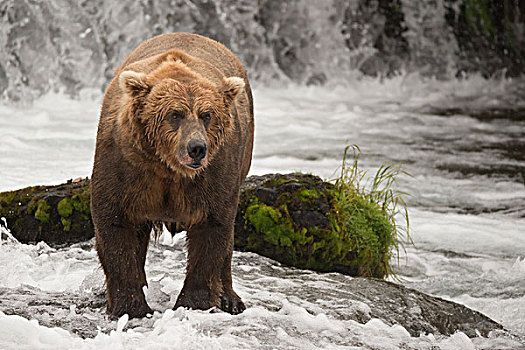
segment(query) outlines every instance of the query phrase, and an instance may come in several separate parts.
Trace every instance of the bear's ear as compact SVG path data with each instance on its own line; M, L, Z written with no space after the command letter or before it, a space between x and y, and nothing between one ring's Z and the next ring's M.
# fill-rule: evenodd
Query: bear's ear
M244 89L245 83L243 79L239 77L235 77L224 78L222 83L221 90L224 95L225 103L228 108L243 89Z
M151 88L146 79L146 74L128 70L121 73L119 77L119 83L122 90L126 92L129 96L134 97L139 97L147 95Z

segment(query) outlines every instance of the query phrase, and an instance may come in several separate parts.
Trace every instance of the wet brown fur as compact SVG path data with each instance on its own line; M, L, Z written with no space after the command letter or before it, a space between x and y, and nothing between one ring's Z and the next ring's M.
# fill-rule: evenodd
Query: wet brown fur
M92 180L92 214L96 232L96 248L105 273L108 296L108 313L117 317L127 313L131 317L142 317L151 311L145 300L142 288L147 285L144 266L151 229L158 222L175 223L187 229L188 262L185 283L175 305L199 309L218 307L230 313L238 313L244 310L244 305L232 288L231 271L231 259L233 247L233 227L238 201L239 188L250 167L253 142L253 101L245 70L240 61L224 46L212 40L194 34L177 33L158 36L143 43L115 71L115 77L106 90L101 111ZM208 151L201 168L194 170L183 164L187 158L186 144L192 136L205 140ZM177 130L169 116L173 110L181 110L184 114ZM203 112L211 112L211 120L207 129L200 118Z

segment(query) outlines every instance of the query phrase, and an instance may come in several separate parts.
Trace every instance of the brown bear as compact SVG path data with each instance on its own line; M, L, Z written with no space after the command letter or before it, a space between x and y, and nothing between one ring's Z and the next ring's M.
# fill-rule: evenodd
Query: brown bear
M96 234L95 246L106 277L108 314L117 317L127 313L131 317L142 317L152 312L145 299L142 287L147 286L144 266L152 227L160 222L173 223L187 230L188 261L185 281L174 308L181 306L201 310L216 307L233 314L241 313L246 307L232 288L231 264L234 234L233 230L240 188L250 168L254 128L252 95L245 69L233 53L220 43L198 35L183 33L174 33L157 36L146 41L136 48L115 71L115 76L105 92L100 116L91 186L91 205Z

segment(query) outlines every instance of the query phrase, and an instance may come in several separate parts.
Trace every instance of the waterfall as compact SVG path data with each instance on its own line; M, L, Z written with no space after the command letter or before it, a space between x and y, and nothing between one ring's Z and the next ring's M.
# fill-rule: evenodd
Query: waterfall
M485 0L323 0L254 1L248 0L128 0L124 1L98 0L89 1L81 0L3 0L0 4L0 94L3 100L26 103L47 92L60 90L74 96L84 87L103 88L112 77L113 71L128 53L142 41L157 34L178 31L193 32L211 37L230 47L246 65L251 79L260 84L291 82L302 84L344 83L364 75L387 77L404 72L417 72L423 75L446 79L476 72L489 76L499 71L514 76L523 74L525 2L518 0L489 1Z

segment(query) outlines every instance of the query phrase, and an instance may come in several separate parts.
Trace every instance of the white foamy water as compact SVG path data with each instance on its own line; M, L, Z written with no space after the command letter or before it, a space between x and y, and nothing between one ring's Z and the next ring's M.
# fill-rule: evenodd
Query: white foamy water
M463 111L499 108L523 108L525 103L519 92L524 83L513 81L487 81L479 78L450 82L424 81L416 76L404 76L382 82L367 78L347 87L260 89L255 90L256 138L252 174L300 170L331 178L340 164L343 149L347 143L359 145L363 152L361 167L372 172L383 162L400 161L411 175L400 178L399 188L410 193L411 226L415 247L409 247L397 270L405 285L431 294L462 303L491 317L517 335L525 336L525 188L523 181L524 158L513 151L525 137L525 121L520 119L473 117ZM234 285L249 308L238 316L171 309L182 286L185 260L182 236L170 237L163 235L160 245L151 247L147 265L149 288L147 298L155 313L151 319L111 322L101 314L76 314L74 306L69 314L48 316L65 324L80 319L90 320L101 326L98 334L95 326L89 326L94 336L84 339L62 328L51 328L40 325L28 315L17 316L0 313L0 348L112 349L117 348L244 349L248 348L305 349L462 349L521 348L517 340L498 338L468 338L462 332L448 337L433 335L410 336L400 325L389 326L374 318L365 324L337 317L333 310L341 306L335 290L343 289L346 277L335 274L320 274L282 267L269 260L250 253L234 253ZM99 103L88 98L75 101L60 95L47 95L28 109L0 105L0 191L36 184L53 184L91 173ZM41 244L35 246L4 242L0 246L0 288L35 288L43 293L88 294L102 287L103 277L94 251L84 246L56 250ZM455 116L440 116L432 113L441 108L458 109ZM314 300L299 293L306 284L319 296ZM350 306L366 313L368 305L355 303Z

